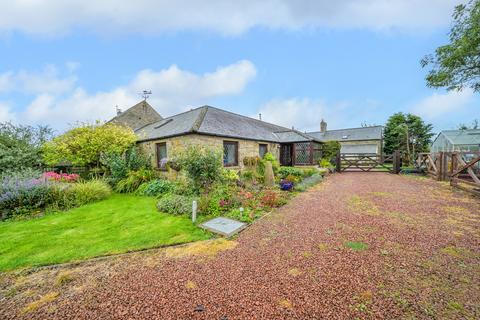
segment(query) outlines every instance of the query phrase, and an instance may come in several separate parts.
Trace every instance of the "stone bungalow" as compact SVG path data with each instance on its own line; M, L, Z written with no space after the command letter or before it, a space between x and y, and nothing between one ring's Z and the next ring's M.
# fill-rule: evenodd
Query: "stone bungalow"
M327 130L327 123L322 119L320 126L320 131L312 132L308 132L307 134L322 142L331 141L338 141L341 145L341 153L366 153L379 155L383 153L383 126L370 126L366 127L331 130Z
M322 120L320 132L303 133L298 131L209 106L204 106L163 119L145 100L123 112L118 112L117 116L108 122L123 124L133 128L138 137L138 145L146 152L152 156L155 167L162 168L166 159L173 156L189 145L195 144L223 150L225 167L243 168L243 158L257 156L263 157L265 153L270 152L285 166L301 166L316 165L321 157L321 146L324 141L335 140L342 142L342 151L348 145L357 146L355 150L364 150L376 152L381 152L382 138L378 136L376 127L326 131L326 123Z

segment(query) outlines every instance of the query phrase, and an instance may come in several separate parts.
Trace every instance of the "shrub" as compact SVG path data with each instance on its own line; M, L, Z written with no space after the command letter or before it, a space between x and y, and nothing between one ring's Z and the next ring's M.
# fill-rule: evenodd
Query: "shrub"
M199 203L199 210L202 214L209 215L217 215L223 213L227 211L234 206L238 204L232 195L236 192L236 188L234 187L222 185L217 185L211 191L200 198Z
M293 176L296 177L297 180L301 180L301 179L304 175L304 170L294 167L280 167L278 171L278 174L281 179L285 179L289 176Z
M303 170L303 177L309 177L313 175L318 173L318 170L314 168L306 168L301 170Z
M75 206L80 206L89 203L105 199L111 195L112 191L109 185L105 181L97 179L73 184L66 189L66 193L71 196L74 200Z
M286 204L287 200L283 197L285 195L274 190L266 190L261 197L260 201L261 205L265 207L272 208L279 207L285 204Z
M337 141L326 141L322 146L322 159L327 159L325 160L331 161L335 158L338 152L339 150L340 152L341 147L340 143Z
M280 167L280 165L278 161L272 153L268 152L264 155L262 161L260 161L258 169L261 176L263 176L265 167L265 162L267 162L267 161L272 163L272 167L274 174L278 174L277 173Z
M169 180L163 179L156 179L151 181L143 183L137 190L136 193L140 195L149 196L159 196L168 193L173 192L175 189L175 183Z
M239 176L237 172L235 170L227 169L222 169L221 174L221 179L223 182L230 183L234 183L238 181L239 180Z
M289 181L290 182L297 183L301 181L301 177L295 175L289 174L290 175L286 176L283 180Z
M192 202L197 199L195 197L171 194L167 194L160 199L157 204L157 208L159 211L175 215L186 215L191 213L192 209Z
M195 191L199 193L201 189L208 190L213 183L220 180L223 167L222 157L220 153L217 151L196 146L190 146L176 159L180 164L182 169L187 173L188 177L192 180Z
M100 162L100 157L102 153L109 153L122 154L136 142L137 138L132 129L121 125L109 124L97 124L93 125L84 125L74 128L44 144L42 148L45 162L50 165L55 165L62 162L69 162L74 165L79 166L98 166Z
M301 182L295 185L294 189L301 192L305 191L309 188L317 184L323 180L323 177L319 174L318 173L306 178Z
M93 202L105 199L111 195L112 191L109 185L105 181L97 179L97 180L84 181L72 184L53 184L50 195L50 199L48 207L53 210L64 210L69 209Z
M244 210L243 211L238 208L233 209L228 212L227 216L233 219L240 221L249 223L253 221L255 218L259 216L259 213L247 207L242 209Z
M319 166L323 168L332 168L334 167L330 161L326 159L322 158L319 162Z
M50 199L51 185L43 179L37 179L34 177L28 177L12 175L11 177L3 177L0 183L0 212L2 217L7 218L19 215L24 215L29 214L36 210L44 208Z
M110 180L112 185L116 185L120 180L126 178L129 171L137 171L143 169L151 169L151 163L150 158L138 150L137 147L132 147L122 154L111 152L102 154L100 158L101 164L108 169L110 176Z
M35 127L22 125L17 125L10 122L0 123L0 174L7 172L18 171L30 168L39 168L42 163L41 145L46 141L50 139L53 134L53 130L47 126L39 126Z
M132 171L128 172L127 177L118 181L115 187L115 191L121 193L126 193L135 192L142 183L149 182L155 178L155 174L152 170L143 168L136 171Z

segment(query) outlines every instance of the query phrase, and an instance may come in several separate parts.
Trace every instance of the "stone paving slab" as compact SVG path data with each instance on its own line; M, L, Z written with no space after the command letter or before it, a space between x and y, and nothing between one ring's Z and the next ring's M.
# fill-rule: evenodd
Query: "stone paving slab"
M230 237L234 235L244 229L248 224L231 219L223 217L217 217L206 222L200 225L200 227L209 231L222 235L226 237Z

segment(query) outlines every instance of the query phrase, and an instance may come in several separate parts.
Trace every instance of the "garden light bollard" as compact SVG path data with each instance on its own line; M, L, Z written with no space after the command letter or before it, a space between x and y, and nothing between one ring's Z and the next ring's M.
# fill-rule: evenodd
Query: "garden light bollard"
M197 202L195 199L192 203L192 221L194 224L196 220L197 208Z

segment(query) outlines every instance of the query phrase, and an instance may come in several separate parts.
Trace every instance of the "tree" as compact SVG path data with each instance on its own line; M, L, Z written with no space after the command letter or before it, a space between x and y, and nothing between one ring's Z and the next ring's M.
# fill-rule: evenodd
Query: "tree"
M99 166L100 160L101 153L111 153L122 154L135 143L136 137L133 131L129 128L124 126L112 124L106 124L104 125L96 124L94 125L83 125L72 129L48 142L43 145L44 159L47 164L54 165L67 162L73 165L82 166Z
M409 165L417 152L427 152L433 136L431 124L427 124L418 116L411 114L405 114L400 112L392 115L387 121L384 132L385 153L390 154L397 150L402 151L403 159Z
M37 127L21 125L16 125L10 122L0 123L0 173L12 171L19 171L28 168L36 168L40 167L42 163L41 146L43 143L51 138L53 134L53 130L47 126L37 126Z
M449 90L461 90L468 86L477 92L480 92L480 0L470 0L466 5L462 4L455 7L453 15L454 22L449 35L450 43L437 48L434 55L427 55L421 61L422 68L428 65L433 66L426 77L427 86L436 88L445 87Z
M480 124L478 119L474 119L476 120L473 120L470 126L466 124L463 123L459 124L458 129L461 130L479 129L480 129Z

